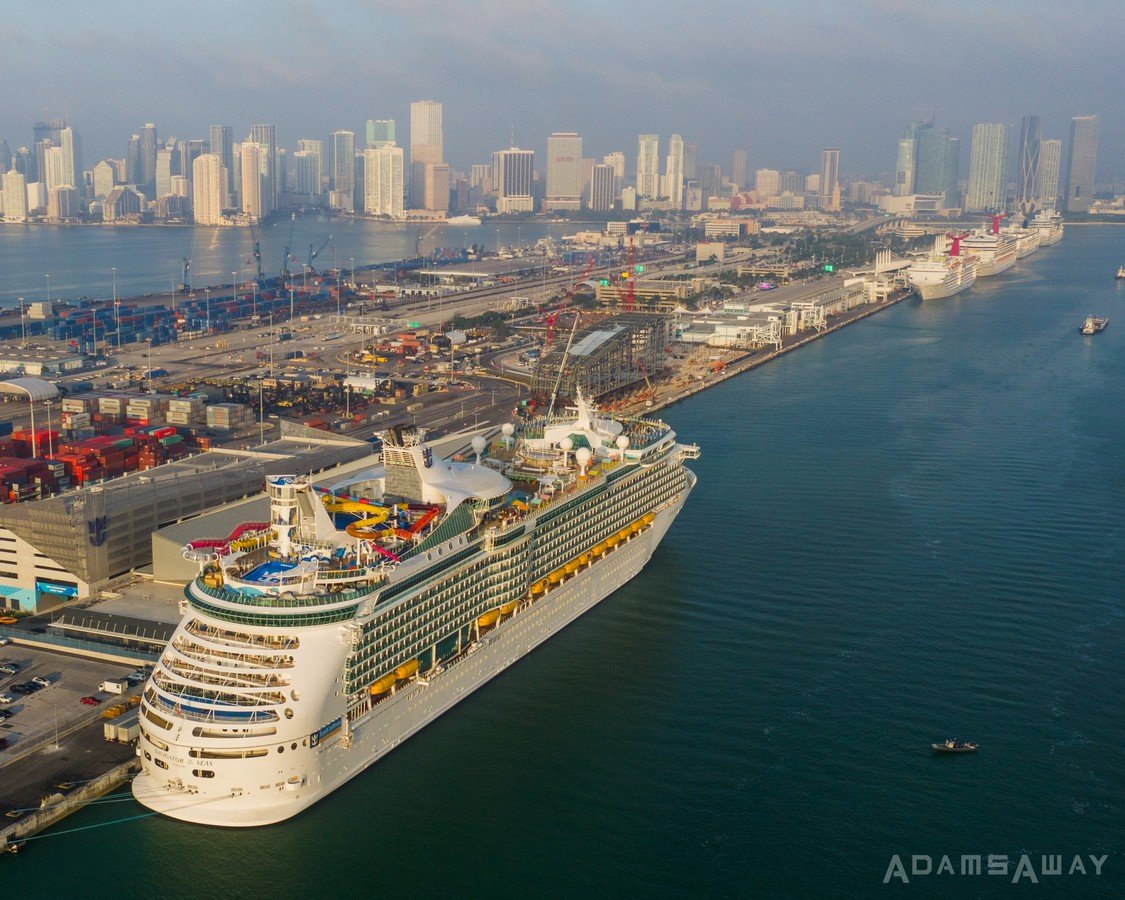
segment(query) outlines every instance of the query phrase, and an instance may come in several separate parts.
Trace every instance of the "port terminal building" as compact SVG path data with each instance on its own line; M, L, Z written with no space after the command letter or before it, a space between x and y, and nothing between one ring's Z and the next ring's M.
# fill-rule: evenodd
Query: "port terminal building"
M234 500L260 494L266 476L277 474L308 474L372 456L369 443L283 421L281 439L247 450L211 450L151 469L30 502L6 505L0 513L0 608L39 612L96 594L117 577L152 564L152 533Z

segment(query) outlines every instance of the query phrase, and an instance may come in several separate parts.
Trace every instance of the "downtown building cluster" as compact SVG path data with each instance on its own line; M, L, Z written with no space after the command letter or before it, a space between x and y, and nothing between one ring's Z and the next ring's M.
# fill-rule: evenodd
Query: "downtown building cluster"
M891 196L879 200L880 207L891 212L913 212L933 209L962 210L968 214L1014 212L1027 217L1038 210L1078 213L1090 212L1094 197L1094 175L1098 142L1099 118L1095 114L1072 117L1066 164L1063 168L1063 141L1044 137L1039 115L1023 116L1013 159L1012 126L1004 123L979 123L973 127L967 182L962 193L959 180L960 140L930 120L911 124L899 142Z
M893 214L940 209L972 213L1044 209L1086 213L1091 207L1099 118L1075 116L1064 169L1062 141L1043 137L1038 116L1024 116L1013 167L1010 125L981 123L973 128L967 185L960 180L961 141L931 120L910 124L898 144L894 174L869 180L843 179L839 148L822 149L819 168L809 171L751 168L748 148L735 148L729 166L701 162L697 144L678 135L638 134L635 154L621 150L587 156L582 134L556 131L546 138L546 160L541 173L535 151L513 144L463 172L453 169L446 158L442 102L421 99L410 104L408 143L399 145L395 119L369 119L363 133L340 129L325 139L301 138L293 150L279 147L274 124L253 124L239 142L231 125L211 125L207 139L159 138L157 125L148 122L127 140L124 157L102 159L87 171L77 130L63 119L35 123L33 146L14 150L0 139L0 208L6 221L50 220L193 222L200 225L253 225L280 210L313 209L392 220L437 219L459 214L684 213L766 210L839 212L844 204L875 205Z

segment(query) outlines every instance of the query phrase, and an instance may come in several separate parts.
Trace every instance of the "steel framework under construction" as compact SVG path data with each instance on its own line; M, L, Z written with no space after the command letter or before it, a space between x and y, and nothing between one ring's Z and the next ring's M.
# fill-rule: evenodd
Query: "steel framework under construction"
M622 314L602 319L576 333L566 341L559 334L554 348L541 359L536 369L532 393L545 400L557 392L557 400L574 399L578 385L589 399L597 399L644 381L663 366L664 348L668 341L669 320L666 316L641 313Z

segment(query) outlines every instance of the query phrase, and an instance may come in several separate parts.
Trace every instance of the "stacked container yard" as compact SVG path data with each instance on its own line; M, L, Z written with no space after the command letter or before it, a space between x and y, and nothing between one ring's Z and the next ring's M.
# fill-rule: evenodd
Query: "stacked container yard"
M127 424L134 425L151 425L163 422L168 409L169 397L156 395L148 395L131 398L125 408L125 415Z
M205 423L207 418L205 401L198 397L169 399L166 420L169 424L178 425L192 425Z
M234 403L220 403L212 405L207 408L207 425L211 428L224 431L235 431L253 426L256 421L253 413L246 405Z

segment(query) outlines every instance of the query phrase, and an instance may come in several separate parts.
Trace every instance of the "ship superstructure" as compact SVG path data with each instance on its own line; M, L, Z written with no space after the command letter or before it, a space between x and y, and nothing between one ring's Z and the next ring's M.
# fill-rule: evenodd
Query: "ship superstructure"
M907 274L908 281L924 300L950 297L971 287L975 282L977 275L977 258L960 254L960 244L965 235L946 235L951 242L948 247L941 236L936 238L933 252L925 258L912 263Z
M1040 246L1043 247L1052 245L1060 241L1064 234L1064 228L1061 216L1053 211L1044 210L1039 212L1029 223L1028 227L1040 232Z
M495 441L473 438L473 460L436 459L421 430L397 428L385 433L383 463L321 493L308 478L270 477L271 522L243 530L229 541L195 540L183 552L200 565L200 574L185 590L184 616L151 676L141 703L140 773L134 781L133 793L142 804L179 820L226 826L264 825L286 819L333 791L641 571L696 483L683 460L698 457L698 448L681 444L667 424L654 420L608 418L581 400L564 414L504 428Z
M974 231L961 241L961 248L963 253L976 257L978 262L977 277L987 277L999 274L1014 265L1018 257L1018 241L1013 237L1000 231L1001 214L993 217L991 228Z

